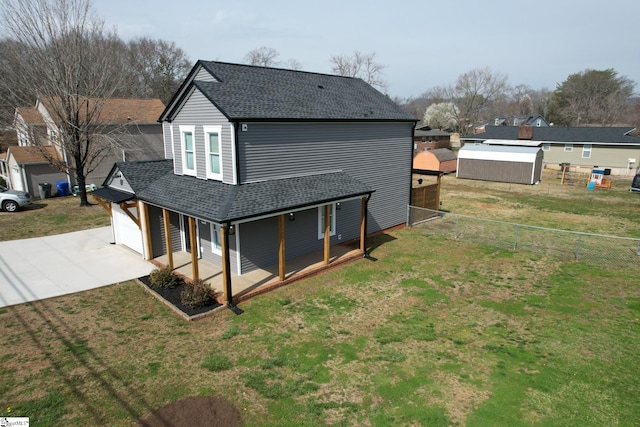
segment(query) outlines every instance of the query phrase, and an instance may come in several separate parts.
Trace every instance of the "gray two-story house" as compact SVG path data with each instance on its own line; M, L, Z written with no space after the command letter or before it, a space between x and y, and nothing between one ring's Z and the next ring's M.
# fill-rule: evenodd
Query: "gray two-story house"
M267 266L278 265L280 278L285 280L285 261L316 251L323 251L325 263L329 262L331 247L349 241L359 242L359 249L366 254L366 235L405 223L410 194L413 132L416 120L385 96L360 79L299 71L206 61L198 61L159 119L163 126L165 160L157 161L116 163L101 189L95 193L110 210L116 243L124 243L150 260L177 252L189 252L194 265L192 276L198 276L198 263L202 261L221 267L224 280L226 301L232 301L231 274L240 276Z

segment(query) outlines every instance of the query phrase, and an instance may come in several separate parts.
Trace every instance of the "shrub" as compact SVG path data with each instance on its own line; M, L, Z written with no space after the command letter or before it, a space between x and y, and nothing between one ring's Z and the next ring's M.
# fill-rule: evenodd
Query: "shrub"
M162 269L154 269L150 274L149 280L152 287L161 288L174 288L181 284L182 279L175 274L169 267L166 267Z
M6 182L4 178L2 177L0 177L0 186L7 187L8 187Z
M198 279L191 282L185 283L185 288L181 293L181 301L184 306L191 307L198 307L207 305L213 302L213 298L211 294L211 289L210 284L206 283L201 279Z

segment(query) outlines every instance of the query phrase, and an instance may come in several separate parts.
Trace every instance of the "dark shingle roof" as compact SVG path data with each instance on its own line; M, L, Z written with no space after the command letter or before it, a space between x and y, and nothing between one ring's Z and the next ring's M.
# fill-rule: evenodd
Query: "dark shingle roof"
M629 127L533 127L533 141L568 143L598 143L624 145L627 144L640 144L640 138L628 135L626 135L635 128ZM518 127L514 126L486 126L485 132L464 136L460 139L467 140L477 140L482 141L490 139L518 140Z
M457 158L454 152L451 150L447 148L441 148L432 150L431 151L438 160L438 161L443 162L452 160L456 160Z
M368 194L374 191L366 185L343 172L338 172L274 180L238 185L232 185L210 180L204 180L189 176L174 175L171 159L164 161L132 162L116 164L136 193L137 198L152 204L202 219L221 223L297 209L317 204Z
M369 120L416 121L414 117L405 111L389 98L376 90L361 79L300 71L208 61L198 61L200 65L215 78L218 82L194 81L195 87L205 95L229 120ZM163 113L162 118L171 116L170 107Z
M159 179L169 174L173 175L173 160L169 159L142 161L120 162L116 163L115 166L123 175L134 192L138 193Z

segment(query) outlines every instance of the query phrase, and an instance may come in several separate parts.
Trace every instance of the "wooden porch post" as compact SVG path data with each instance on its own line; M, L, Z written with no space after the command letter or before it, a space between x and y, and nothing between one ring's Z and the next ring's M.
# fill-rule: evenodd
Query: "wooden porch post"
M199 280L198 257L198 246L196 230L196 225L195 218L189 216L189 225L190 243L191 251L192 273L192 280Z
M367 198L363 197L361 200L361 210L360 233L360 249L364 255L366 251L366 237L365 239L366 233L366 222L367 208L366 210L367 204Z
M328 204L324 206L324 265L328 265L330 261L330 225L331 223L330 218L330 214L331 206L332 205Z
M439 202L441 183L442 173L438 173L437 180L436 203L435 201L436 208L435 206L435 210L438 211L439 211L439 206L440 206Z
M172 243L171 239L170 218L169 211L163 208L163 216L165 239L165 246L168 259L168 265L171 270L175 269L174 268L173 257Z
M137 202L140 203L142 208L139 212L141 211L145 221L141 222L139 217L139 223L144 224L142 228L144 233L145 239L146 259L149 260L153 259L152 245L151 238L151 232L150 228L148 207L146 203L141 201Z
M279 250L279 278L281 281L285 280L286 269L285 268L285 215L281 214L278 218L278 228Z

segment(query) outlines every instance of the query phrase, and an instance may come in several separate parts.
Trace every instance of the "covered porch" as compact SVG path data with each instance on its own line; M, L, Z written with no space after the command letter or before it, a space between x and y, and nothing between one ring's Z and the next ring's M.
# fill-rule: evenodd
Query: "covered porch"
M324 251L318 251L287 260L286 271L283 280L280 276L280 265L276 264L262 269L258 269L242 275L231 273L231 283L233 299L237 302L245 300L251 297L294 282L353 260L362 258L363 254L358 241L332 246L329 264L325 263ZM222 267L218 266L203 259L197 259L197 269L199 278L210 284L216 294L219 302L224 303L225 282ZM192 254L184 251L173 252L173 271L189 279L193 279L194 268ZM171 263L167 254L152 259L154 264L160 267L166 267Z

